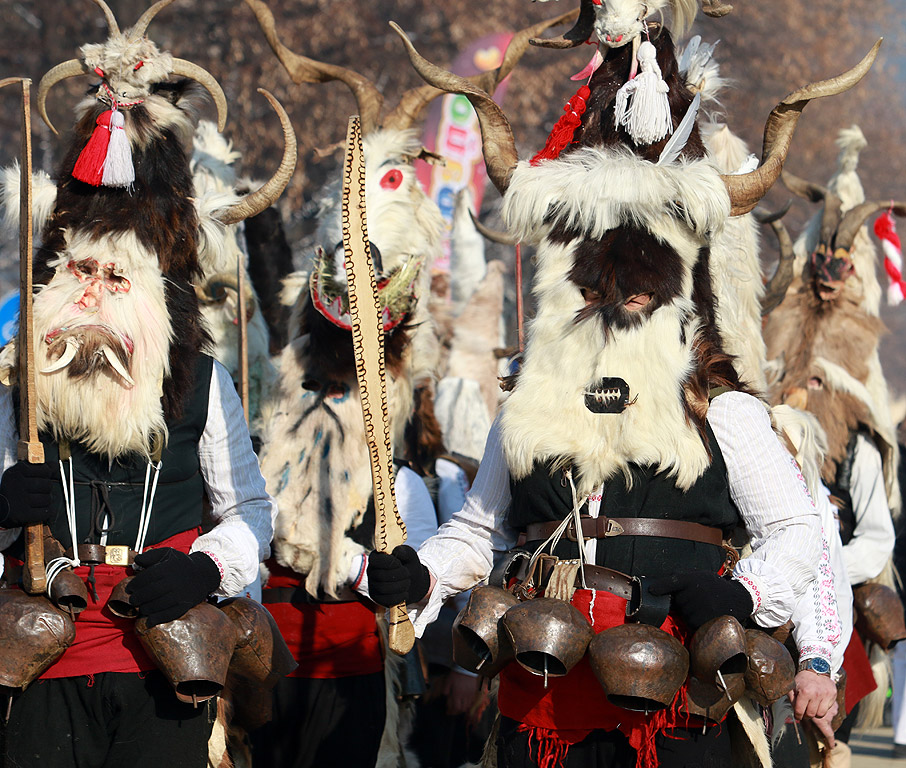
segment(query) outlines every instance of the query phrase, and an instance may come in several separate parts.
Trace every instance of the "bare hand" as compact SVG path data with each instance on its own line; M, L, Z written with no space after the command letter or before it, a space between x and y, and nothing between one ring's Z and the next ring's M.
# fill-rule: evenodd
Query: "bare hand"
M839 706L836 700L833 705L822 718L813 718L809 721L818 732L820 736L825 742L829 750L834 749L835 745L834 731L831 724L838 711Z
M803 670L796 675L794 690L788 694L794 710L794 715L797 722L807 717L813 720L824 718L836 702L837 690L836 685L830 677L818 674L810 670Z
M453 716L469 712L475 702L480 683L480 678L476 676L471 676L455 670L451 670L448 676L446 686L446 694L447 698L446 711L448 715Z

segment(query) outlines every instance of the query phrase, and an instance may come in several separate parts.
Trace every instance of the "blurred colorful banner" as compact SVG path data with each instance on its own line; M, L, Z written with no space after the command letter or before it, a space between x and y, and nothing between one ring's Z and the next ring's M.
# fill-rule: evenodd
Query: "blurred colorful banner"
M472 194L476 212L480 209L487 175L482 154L481 138L477 117L469 101L462 95L448 95L432 104L426 122L422 142L426 148L442 156L447 161L445 165L432 165L420 162L417 168L418 177L427 194L437 203L446 222L442 257L433 265L436 271L449 271L450 233L456 196L461 189L468 186ZM455 61L450 70L456 74L466 77L496 68L500 63L513 33L497 33L483 38L469 46ZM494 100L502 105L508 78L497 87Z

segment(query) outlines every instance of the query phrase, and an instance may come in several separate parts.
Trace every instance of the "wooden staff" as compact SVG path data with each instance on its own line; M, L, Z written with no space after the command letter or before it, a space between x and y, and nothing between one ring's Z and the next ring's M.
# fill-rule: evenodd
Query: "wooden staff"
M239 343L239 392L243 407L244 416L247 424L249 424L249 371L248 348L248 329L247 306L245 291L245 274L244 255L241 251L237 260L238 321Z
M19 235L20 287L19 327L17 344L20 415L19 424L20 439L17 445L18 459L34 464L44 463L44 450L38 436L36 412L34 344L32 303L33 281L32 164L30 101L31 80L26 78L8 78L0 81L0 88L15 82L22 83L22 134L20 164L20 212ZM23 587L29 594L40 594L46 591L46 579L42 524L25 527L25 566L23 572Z
M365 172L359 116L349 118L343 173L342 213L343 227L343 241L355 362L374 487L375 524L374 545L378 551L389 552L406 541L406 527L398 512L395 496L383 340L383 321L367 231L365 204ZM414 631L403 603L389 609L389 648L399 654L409 653L414 643Z

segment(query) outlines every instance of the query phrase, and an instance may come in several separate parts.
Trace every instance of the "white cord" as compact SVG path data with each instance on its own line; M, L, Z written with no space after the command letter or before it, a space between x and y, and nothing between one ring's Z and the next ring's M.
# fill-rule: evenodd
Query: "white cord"
M59 462L67 516L67 521L70 534L73 557L70 563L72 567L77 567L81 564L78 554L78 548L76 524L74 484L73 474L72 459L70 455L68 460L70 473L68 481L66 474L64 460L60 459ZM51 579L48 578L47 591L49 594Z
M160 461L155 464L149 461L146 471L145 481L143 491L142 506L137 537L134 551L138 554L142 553L150 522L152 508L155 496L162 464ZM154 475L151 485L149 494L149 480L152 468L154 471Z

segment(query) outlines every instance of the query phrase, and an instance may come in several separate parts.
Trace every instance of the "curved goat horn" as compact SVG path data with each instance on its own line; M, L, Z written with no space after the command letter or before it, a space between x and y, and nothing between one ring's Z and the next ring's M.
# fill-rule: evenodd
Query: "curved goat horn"
M702 11L711 18L720 18L727 15L733 11L733 5L726 4L718 0L702 0Z
M765 292L761 302L761 315L765 316L782 303L794 275L794 260L793 241L787 229L780 219L790 209L790 202L785 207L776 213L769 213L756 208L753 215L761 224L769 224L777 237L780 250L780 258L774 274L765 286Z
M273 204L286 187L295 169L297 150L296 138L289 118L284 109L273 95L264 89L259 88L258 92L265 96L280 119L284 137L284 152L280 165L270 180L261 187L218 215L217 217L224 225L231 225L258 214Z
M402 29L395 22L390 22L391 26L402 39L406 47L410 61L420 76L431 85L447 92L464 94L476 110L483 139L483 153L489 177L500 193L504 194L509 184L510 178L518 160L518 156L513 135L505 115L487 92L477 87L464 78L455 75L429 62L420 56Z
M134 39L142 37L153 18L164 8L174 2L174 0L159 0L155 4L145 11L133 27L129 31L129 36Z
M573 48L583 44L590 38L594 31L595 12L593 0L581 0L580 12L574 27L559 37L546 39L540 38L534 38L529 41L532 45L548 48L563 49Z
M174 57L172 61L172 74L192 79L204 86L214 100L218 116L218 131L222 132L226 126L227 112L227 102L223 90L215 78L206 70L198 65L186 60Z
M844 215L837 231L834 248L839 249L851 250L853 243L858 232L868 217L881 210L890 209L898 217L906 216L906 203L900 202L878 201L865 202L850 209Z
M39 82L37 89L36 104L38 112L41 117L54 134L59 134L47 115L46 108L46 100L50 90L56 83L69 78L89 74L81 61L74 59L59 64L46 73Z
M831 244L840 221L842 205L842 199L828 188L814 182L810 182L783 169L781 176L781 180L787 188L797 196L815 203L824 201L824 206L819 237L820 243Z
M79 350L80 346L74 339L70 338L65 341L65 348L59 359L39 372L43 374L49 374L61 370L70 364Z
M815 203L820 202L825 199L829 192L827 188L819 184L808 181L784 169L781 173L781 180L788 190L797 196Z
M858 65L837 77L804 86L790 94L773 109L765 125L762 162L759 168L747 174L723 176L731 201L731 216L749 213L767 192L779 176L793 137L796 125L803 110L810 100L842 93L857 84L872 66L881 44L881 38Z
M504 245L513 246L519 242L517 238L504 232L493 230L481 223L473 211L469 210L469 214L473 224L478 232L489 241Z
M272 49L290 76L294 83L320 83L335 80L342 82L350 88L356 100L360 116L363 134L367 134L379 126L383 98L374 83L358 73L344 67L325 63L297 54L290 50L280 41L272 12L262 0L245 0L246 4L252 9Z
M514 34L507 47L500 65L497 69L466 78L470 82L476 85L492 95L501 81L513 71L529 47L529 41L549 28L569 22L577 15L578 11L574 10L521 30ZM447 92L428 84L405 91L398 104L383 121L383 128L403 130L410 128L419 117L426 106L438 96Z
M101 9L105 16L108 26L108 31L110 36L118 35L120 31L115 15L104 0L93 0Z

